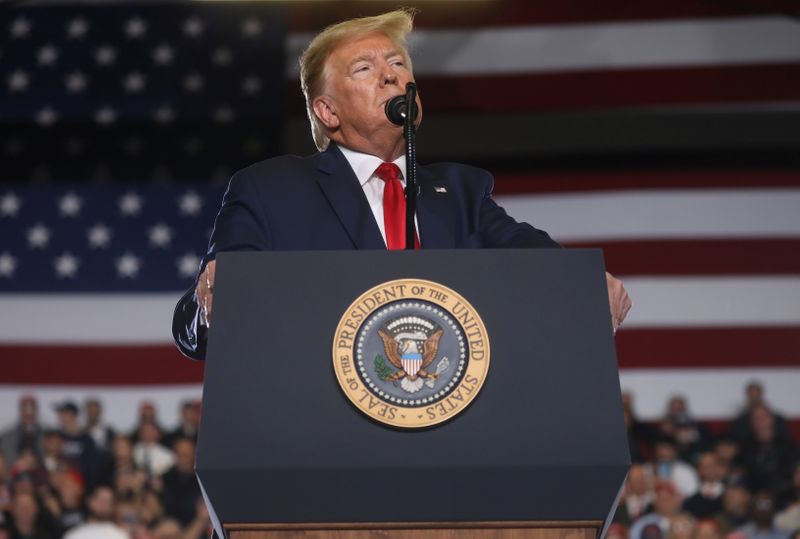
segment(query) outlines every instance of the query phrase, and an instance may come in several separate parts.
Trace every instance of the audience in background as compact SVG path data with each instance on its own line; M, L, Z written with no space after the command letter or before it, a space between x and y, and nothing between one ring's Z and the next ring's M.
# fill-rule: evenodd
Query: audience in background
M744 440L751 437L753 433L752 428L752 420L751 415L753 410L757 407L766 407L769 411L771 408L765 399L765 392L761 383L757 381L750 381L745 388L745 404L740 415L735 418L731 423L730 428L730 434L739 440ZM779 436L784 437L788 437L788 429L785 418L773 412L775 420L775 429Z
M656 441L654 451L654 467L656 475L658 478L668 481L675 486L680 494L685 497L691 496L698 490L699 484L697 473L693 466L679 459L677 445L674 439L670 436L661 434L663 435Z
M655 497L650 511L636 520L630 528L630 539L645 539L652 536L665 537L670 530L670 524L672 520L681 511L682 496L673 484L666 480L658 480L655 486Z
M684 503L684 509L698 519L708 518L722 511L722 497L724 490L724 480L727 474L723 462L714 452L705 452L700 455L697 462L697 467L700 484L699 490L693 495L687 498Z
M102 403L96 398L91 398L86 400L84 407L85 415L85 432L94 440L95 446L98 450L105 451L110 450L111 443L115 435L114 429L102 420Z
M193 440L196 444L199 427L200 411L198 401L184 401L181 406L180 411L180 422L177 428L165 435L162 444L168 447L172 447L175 441L182 438L187 438Z
M38 414L38 404L34 397L27 395L20 398L18 409L18 422L0 434L0 449L7 463L13 463L16 457L25 449L30 449L39 454L41 449L41 440L43 429L39 423Z
M58 429L45 429L39 424L37 402L31 395L20 399L18 423L2 433L0 460L0 539L160 539L206 539L209 535L210 523L194 472L195 444L199 421L199 406L193 402L182 403L180 424L165 437L157 421L154 404L146 402L140 407L136 430L129 435L121 434L102 420L102 402L89 398L84 409L84 423L79 422L79 409L72 401L57 404ZM169 440L171 447L166 447L163 440Z
M174 463L174 455L172 451L160 444L161 434L157 427L154 423L142 423L139 428L138 433L138 440L133 449L133 459L138 468L142 469L146 474L154 476L160 476L170 468Z
M640 539L667 537L685 537L690 539L786 539L800 531L800 455L796 441L792 439L788 423L767 404L763 386L755 381L746 386L743 412L727 424L716 422L712 427L690 416L688 401L680 395L670 398L664 418L653 426L636 419L631 395L623 394L623 408L633 462L614 519L616 536Z
M686 462L694 462L698 453L705 449L710 439L708 429L694 420L690 415L688 406L683 396L672 396L669 401L666 414L659 427L662 435L674 441L680 459Z
M778 502L778 507L785 508L777 514L775 519L776 527L782 530L789 532L796 530L800 530L800 461L795 466L791 486L779 493Z
M45 429L39 422L37 401L31 395L20 398L17 422L0 434L0 539L118 539L199 539L208 537L210 522L194 472L195 449L200 417L199 403L189 401L181 403L179 424L167 432L159 424L154 403L144 402L140 407L135 429L126 435L102 420L102 403L96 399L86 400L82 424L77 406L69 400L57 405L58 429ZM765 402L763 386L755 382L747 386L744 412L727 425L716 424L714 429L692 417L685 397L670 398L663 420L652 424L636 419L632 394L623 394L623 408L633 461L608 537L614 539L800 539L800 454L786 421Z

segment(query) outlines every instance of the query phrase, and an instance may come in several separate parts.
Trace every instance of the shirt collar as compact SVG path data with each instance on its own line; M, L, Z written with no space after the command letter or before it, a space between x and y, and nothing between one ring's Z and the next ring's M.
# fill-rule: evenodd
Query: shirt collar
M338 147L352 168L362 187L374 176L374 173L378 166L384 162L381 159L375 156L350 149L338 144ZM406 167L406 159L404 154L392 162L399 167L401 174L401 182L405 185Z

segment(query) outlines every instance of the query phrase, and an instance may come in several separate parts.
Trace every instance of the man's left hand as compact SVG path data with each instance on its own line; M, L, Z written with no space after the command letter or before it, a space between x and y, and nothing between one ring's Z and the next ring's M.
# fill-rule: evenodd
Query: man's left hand
M621 281L606 271L606 277L613 330L615 334L624 320L632 305L632 302Z

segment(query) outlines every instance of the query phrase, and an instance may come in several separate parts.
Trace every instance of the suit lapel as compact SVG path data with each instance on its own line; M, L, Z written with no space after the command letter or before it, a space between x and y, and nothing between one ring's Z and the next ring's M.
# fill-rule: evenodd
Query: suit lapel
M422 167L417 166L417 180L420 188L417 200L417 217L421 244L423 249L440 248L455 248L455 234L451 227L455 221L452 216L447 193L437 193L434 188L438 179Z
M327 150L321 154L318 168L322 173L319 177L318 182L323 192L338 218L357 249L385 249L386 247L364 192L349 164L335 144L331 143Z

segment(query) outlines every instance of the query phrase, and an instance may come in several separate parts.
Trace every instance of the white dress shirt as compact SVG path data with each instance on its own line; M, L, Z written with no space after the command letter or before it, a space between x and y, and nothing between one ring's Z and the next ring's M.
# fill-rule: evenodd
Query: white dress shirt
M375 175L375 170L383 163L382 159L375 156L349 149L339 145L339 148L350 165L356 176L366 196L384 241L386 244L386 237L383 206L384 180ZM406 167L406 159L404 154L392 162L399 167L401 175L401 184L405 189ZM419 236L419 230L418 223L415 215L415 226Z

